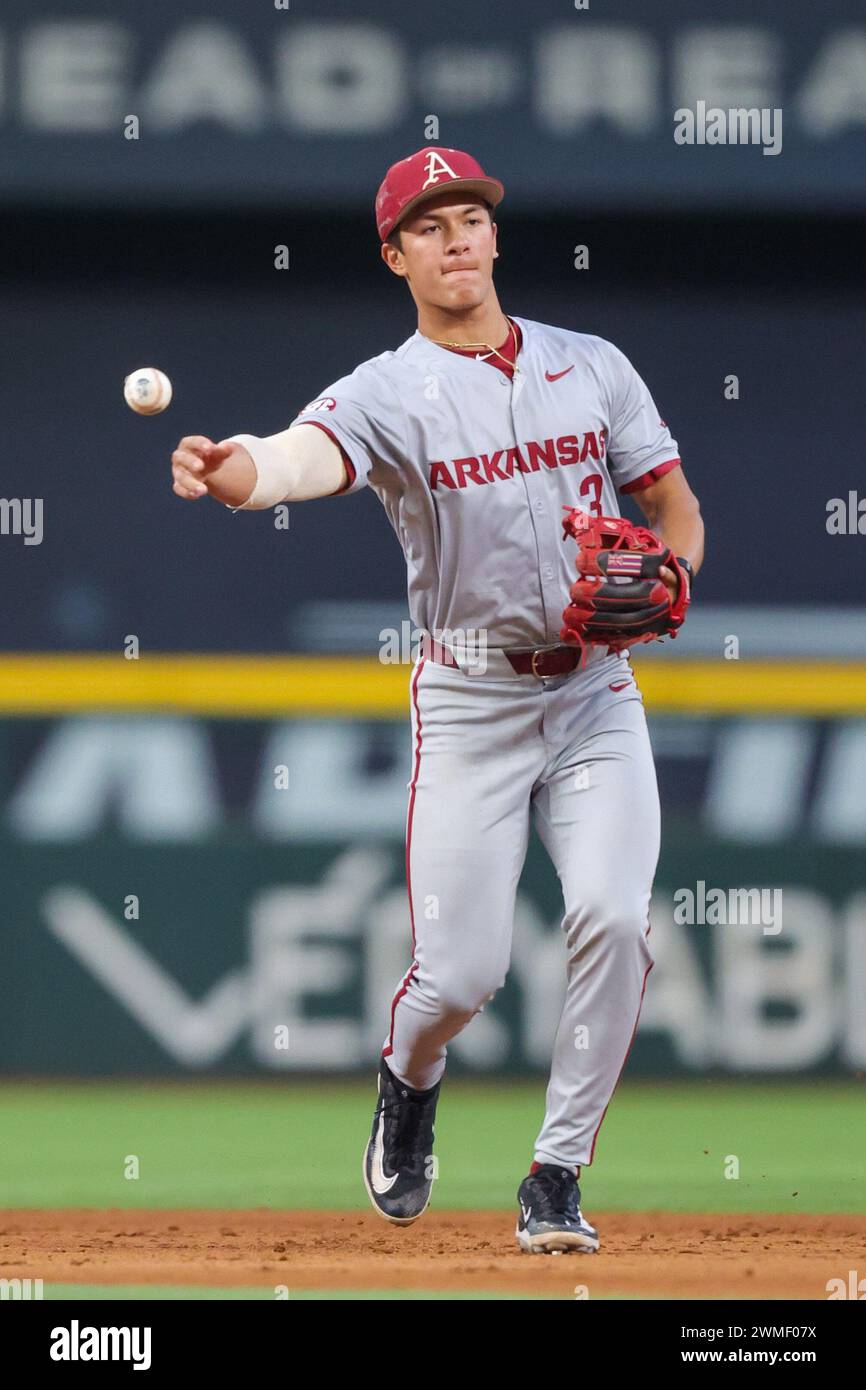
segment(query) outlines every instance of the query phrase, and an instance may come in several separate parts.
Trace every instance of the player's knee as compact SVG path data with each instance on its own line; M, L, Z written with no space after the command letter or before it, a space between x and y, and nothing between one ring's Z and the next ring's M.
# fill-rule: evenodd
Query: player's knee
M438 990L440 1009L442 1013L455 1017L463 1017L466 1022L491 1000L504 981L500 978L495 978L491 975L465 975L442 981Z
M565 926L569 946L580 947L593 937L603 937L606 944L628 948L645 942L647 927L646 901L644 896L625 892L617 885L610 884L590 893L582 892L578 909L566 919Z

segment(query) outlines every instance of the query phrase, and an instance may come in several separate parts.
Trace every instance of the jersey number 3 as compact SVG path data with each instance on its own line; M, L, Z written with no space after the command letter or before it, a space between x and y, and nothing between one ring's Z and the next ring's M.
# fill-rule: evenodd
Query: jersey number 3
M602 516L601 497L603 482L601 475L597 473L592 473L583 478L579 486L579 493L582 498L592 497L588 508L590 516L597 517Z

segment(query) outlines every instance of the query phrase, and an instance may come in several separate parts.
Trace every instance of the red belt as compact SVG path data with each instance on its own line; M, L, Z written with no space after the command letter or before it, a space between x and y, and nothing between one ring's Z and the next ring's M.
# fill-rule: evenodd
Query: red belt
M583 654L581 648L573 645L560 645L526 651L505 651L504 654L517 674L531 674L540 679L568 673L580 666ZM422 655L443 665L459 668L459 664L450 650L426 634L422 635L420 647Z

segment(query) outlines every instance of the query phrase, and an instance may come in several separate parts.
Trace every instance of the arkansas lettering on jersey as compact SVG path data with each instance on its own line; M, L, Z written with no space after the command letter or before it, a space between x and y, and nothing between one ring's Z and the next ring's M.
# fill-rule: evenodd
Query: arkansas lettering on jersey
M530 441L521 447L510 446L488 454L484 453L447 462L439 459L431 464L429 475L431 490L443 485L449 487L465 487L468 483L485 484L513 476L515 469L527 472L536 472L542 463L549 468L584 462L589 458L600 460L605 456L605 429L601 428L598 439L594 430L581 435L563 436L555 440Z
M645 383L620 349L602 338L515 317L522 339L513 380L489 361L441 347L417 331L398 348L361 363L353 372L327 385L292 424L313 423L325 430L344 452L350 478L347 493L369 486L380 500L407 558L409 612L414 626L433 632L440 629L485 630L489 647L527 647L557 642L569 586L574 580L574 544L562 536L563 506L579 506L595 515L621 513L617 494L637 490L679 464L678 449Z

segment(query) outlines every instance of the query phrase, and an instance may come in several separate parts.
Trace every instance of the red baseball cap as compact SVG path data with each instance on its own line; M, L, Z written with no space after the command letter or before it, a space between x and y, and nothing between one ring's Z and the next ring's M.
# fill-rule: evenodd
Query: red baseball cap
M505 190L501 182L486 175L478 162L466 152L446 147L425 147L390 167L378 191L375 208L378 232L383 243L402 219L423 201L447 188L454 187L479 195L495 207L503 199Z

